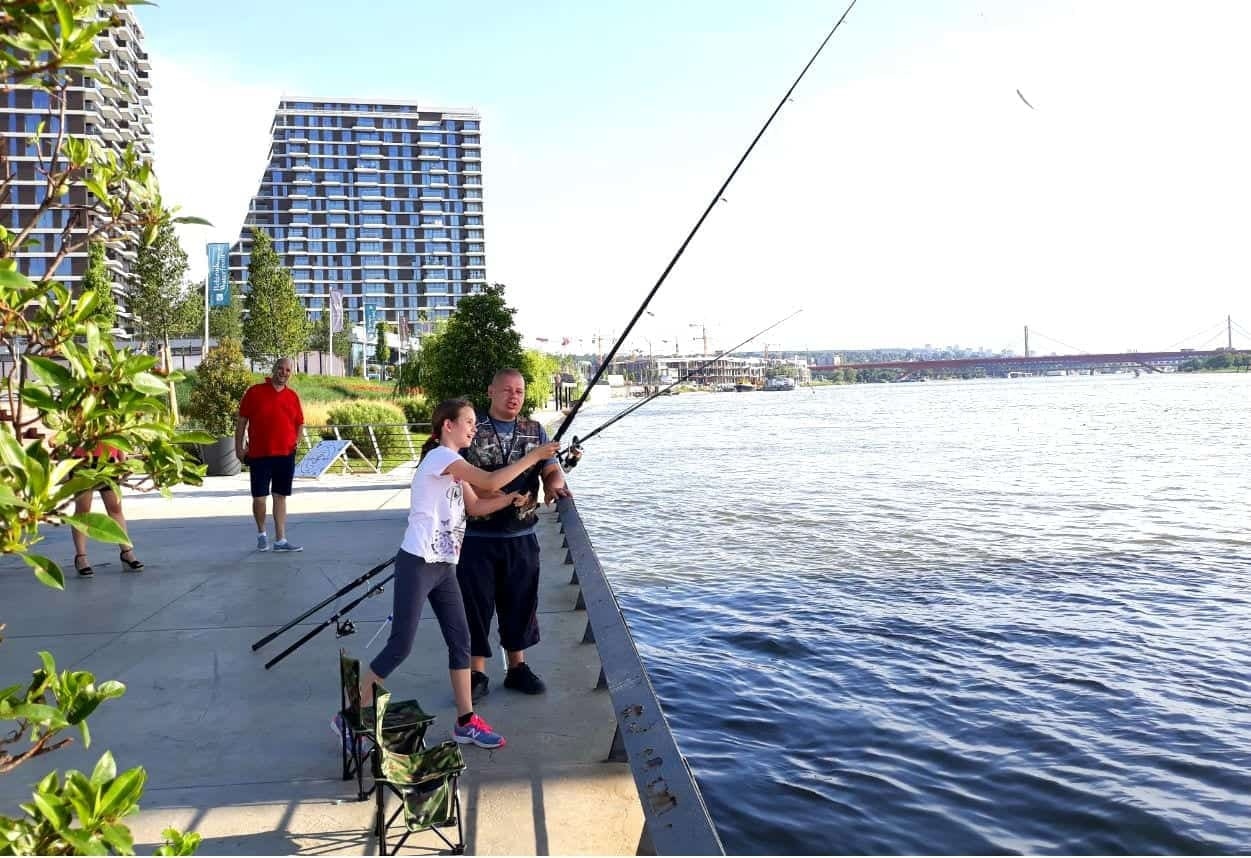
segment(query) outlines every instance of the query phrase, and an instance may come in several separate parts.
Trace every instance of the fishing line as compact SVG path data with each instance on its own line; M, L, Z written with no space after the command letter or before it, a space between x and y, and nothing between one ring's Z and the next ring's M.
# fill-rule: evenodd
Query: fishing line
M725 180L714 194L705 209L635 313L623 332L603 359L600 366L582 394L566 415L554 435L553 440L560 441L574 418L640 318L645 310L715 206L722 201L724 193L775 118L847 17L857 1L851 1L778 103Z

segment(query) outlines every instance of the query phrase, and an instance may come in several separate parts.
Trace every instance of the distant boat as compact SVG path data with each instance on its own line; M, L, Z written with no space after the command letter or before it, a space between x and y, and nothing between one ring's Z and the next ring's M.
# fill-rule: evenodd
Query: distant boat
M767 379L763 389L767 391L791 391L795 389L795 382L790 378L782 376L775 376Z
M757 389L755 385L747 382L741 382L734 385L734 389L739 392L747 392L754 391Z

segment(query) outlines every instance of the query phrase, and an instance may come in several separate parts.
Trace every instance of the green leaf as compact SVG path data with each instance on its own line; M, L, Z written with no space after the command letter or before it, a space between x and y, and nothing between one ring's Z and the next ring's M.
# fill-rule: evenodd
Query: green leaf
M165 382L153 374L145 372L142 372L135 375L131 381L134 388L139 391L148 395L155 396L162 396L168 392L168 388Z
M59 796L41 792L35 792L32 797L34 804L42 816L47 819L55 831L59 834L64 834L64 830L70 825L71 817L70 810Z
M65 720L61 710L52 705L36 703L19 703L11 708L8 717L12 719L25 719L33 722L42 723L56 724ZM60 727L65 725L61 722Z
M64 590L64 575L58 564L49 558L39 555L24 553L20 555L26 564L35 570L35 577L44 585L54 589Z
M127 855L134 855L134 845L132 833L126 826L115 823L109 823L102 826L100 830L103 838L113 849L116 854Z
M203 218L192 216L179 216L172 219L172 222L176 224L190 224L195 225L214 226L211 222Z
M90 780L92 784L102 784L117 777L115 761L110 751L106 750L100 758L93 770Z
M80 532L95 540L115 544L127 544L129 540L126 533L115 521L105 514L92 512L65 517L64 521Z
M110 819L124 816L138 801L146 781L146 773L143 768L137 767L125 772L116 778L108 788L99 805L99 812L102 817Z
M51 387L57 389L70 385L73 381L73 377L69 369L63 365L47 357L35 355L25 355L24 358L28 366L35 375Z

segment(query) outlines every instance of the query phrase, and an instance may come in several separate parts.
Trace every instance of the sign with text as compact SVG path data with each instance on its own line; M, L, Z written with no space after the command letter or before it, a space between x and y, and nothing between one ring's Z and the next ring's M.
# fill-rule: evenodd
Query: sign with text
M230 245L226 243L207 243L208 263L208 276L207 285L210 307L216 307L229 306L231 302L231 294L229 276L229 251Z
M365 323L365 335L367 339L376 329L377 317L377 305L371 304L364 305Z

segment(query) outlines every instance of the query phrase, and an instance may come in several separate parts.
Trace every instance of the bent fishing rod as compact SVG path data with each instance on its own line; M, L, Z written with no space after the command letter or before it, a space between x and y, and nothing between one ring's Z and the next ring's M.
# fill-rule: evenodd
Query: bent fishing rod
M362 595L342 607L332 616L311 630L264 665L266 670L270 669L331 625L337 623L336 630L337 636L341 637L355 633L355 628L350 619L338 624L339 619L354 609L362 602L371 596L381 593L387 583L395 577L394 571L368 590Z
M284 625L252 644L252 650L256 651L310 616L369 580L395 562L393 557L375 566L333 594Z
M843 13L835 23L767 119L727 177L718 189L705 209L635 313L623 332L603 359L597 371L579 398L562 421L553 437L553 441L560 441L579 410L585 402L651 301L718 202L722 200L724 193L784 105L789 101L792 94L854 7L856 0L852 0Z
M580 456L581 445L593 437L660 396L664 395L685 381L697 375L707 367L798 315L803 309L799 309L759 331L737 344L700 363L680 376L677 380L655 392L641 401L626 408L581 438L575 435L570 445L558 453L562 465L567 471L575 467Z

